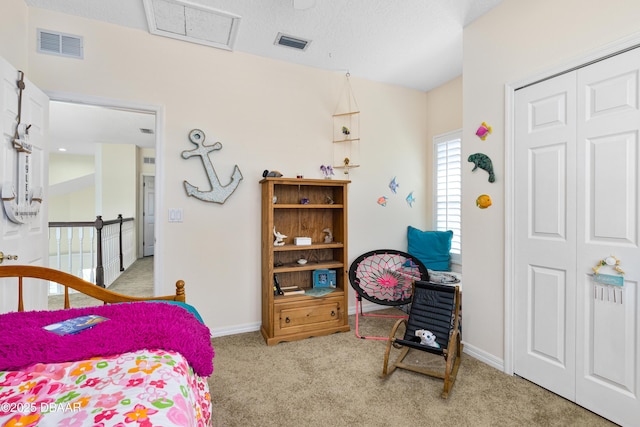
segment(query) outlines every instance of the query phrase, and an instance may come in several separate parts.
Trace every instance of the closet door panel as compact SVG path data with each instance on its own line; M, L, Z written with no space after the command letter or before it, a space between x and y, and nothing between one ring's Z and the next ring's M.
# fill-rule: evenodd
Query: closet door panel
M617 423L624 425L636 425L640 417L640 375L638 362L640 358L639 295L637 287L640 280L640 252L638 235L640 227L639 180L640 150L638 138L640 131L639 89L640 67L640 49L635 49L578 70L577 175L577 273L579 278L577 287L576 384L576 402ZM622 280L622 287L595 282L592 269L602 260L612 256L619 260L624 277L607 265L599 267L600 280L609 276L614 280Z
M515 195L516 199L515 236L515 323L515 373L569 399L575 397L575 232L575 115L575 73L562 76L516 92Z

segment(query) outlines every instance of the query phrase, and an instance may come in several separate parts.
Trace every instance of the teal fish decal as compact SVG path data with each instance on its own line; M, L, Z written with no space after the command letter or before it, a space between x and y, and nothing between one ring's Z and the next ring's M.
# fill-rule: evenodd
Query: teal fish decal
M415 200L415 198L413 194L413 192L410 192L408 196L407 195L406 200L410 207L413 207L413 204Z
M475 166L472 170L472 172L479 168L484 170L488 172L489 176L488 181L493 183L495 180L495 176L491 159L486 155L482 153L476 153L468 156L468 162L473 162Z

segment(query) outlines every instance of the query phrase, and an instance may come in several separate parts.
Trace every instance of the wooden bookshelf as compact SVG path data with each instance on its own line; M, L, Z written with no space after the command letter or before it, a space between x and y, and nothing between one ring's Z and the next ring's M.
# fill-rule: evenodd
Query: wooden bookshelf
M262 192L262 321L261 332L268 345L334 333L349 331L348 316L347 187L350 181L342 180L279 178L266 178L260 181ZM303 294L287 295L274 295L274 275L276 275L281 286L297 286L304 289L313 288L313 272L319 269L336 270L336 289L324 296L314 297ZM274 228L286 236L283 246L274 246ZM310 237L312 245L300 246L294 244L295 237ZM325 243L326 229L332 230L333 242ZM299 259L307 260L306 264L298 264Z

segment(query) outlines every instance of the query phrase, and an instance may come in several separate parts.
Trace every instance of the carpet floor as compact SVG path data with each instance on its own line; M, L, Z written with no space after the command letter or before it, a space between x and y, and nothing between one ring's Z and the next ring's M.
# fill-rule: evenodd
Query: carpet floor
M215 350L214 372L209 379L214 427L325 427L360 426L364 427L465 426L614 426L611 422L522 378L507 375L464 353L456 382L447 400L440 398L443 381L399 369L383 380L381 376L386 341L363 340L354 337L355 317L349 316L352 332L342 333L267 346L259 331L213 338L212 342ZM153 296L153 256L137 261L108 288L117 292L137 296ZM389 334L394 319L368 318L361 321L360 334L383 336ZM411 352L407 362L420 362L438 368L443 364L442 358L420 352ZM91 298L75 294L70 296L72 308L101 304ZM62 295L49 298L49 309L62 308ZM382 312L399 313L394 308Z
M212 339L215 350L214 372L209 381L213 405L213 425L217 427L253 426L270 427L360 426L364 427L473 426L613 426L611 422L524 379L506 374L476 359L464 354L455 384L447 400L441 399L443 381L404 370L397 370L385 379L381 378L386 342L357 339L354 333L354 316L350 317L352 331L267 347L259 331ZM360 325L360 332L372 335L387 335L390 331L394 320L368 318ZM444 365L442 358L418 351L410 353L406 360L412 363L419 361L437 368ZM390 360L396 360L393 352Z

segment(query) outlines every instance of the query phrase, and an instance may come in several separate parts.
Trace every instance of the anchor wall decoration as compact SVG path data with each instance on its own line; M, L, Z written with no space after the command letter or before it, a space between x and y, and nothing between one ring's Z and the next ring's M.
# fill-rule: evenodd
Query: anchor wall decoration
M195 156L200 156L211 185L211 189L207 191L203 191L185 180L184 185L187 195L197 198L204 201L223 204L230 195L235 191L243 177L237 165L234 166L234 170L231 176L231 181L226 185L222 185L215 171L209 155L210 152L217 151L222 149L222 145L219 141L212 145L204 145L205 133L199 129L194 129L189 132L189 140L198 148L183 151L181 156L185 159Z
M31 158L33 146L28 143L29 131L30 125L21 123L22 109L22 96L25 88L24 77L24 73L19 70L20 78L17 82L17 88L19 89L17 122L12 145L16 151L17 169L17 183L15 184L8 182L3 183L1 196L4 209L8 219L12 222L19 224L25 224L30 222L38 216L43 198L43 191L42 187L31 187Z

